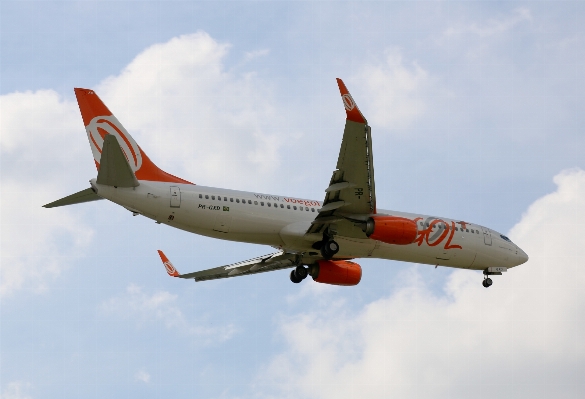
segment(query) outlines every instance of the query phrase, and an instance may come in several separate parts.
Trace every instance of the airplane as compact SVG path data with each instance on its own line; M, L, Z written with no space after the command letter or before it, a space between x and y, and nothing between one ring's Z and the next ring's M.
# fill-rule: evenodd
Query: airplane
M88 181L91 187L43 206L49 208L106 199L124 207L135 215L141 215L162 224L212 238L273 246L277 252L240 262L181 275L163 252L157 250L169 276L202 281L248 275L284 269L292 269L289 276L292 283L299 283L309 276L318 283L347 286L358 285L362 276L362 267L351 260L358 258L376 258L482 271L484 275L482 285L487 288L493 284L490 276L499 275L511 268L527 262L529 256L506 236L490 228L456 219L378 209L375 187L371 128L342 80L336 79L346 113L346 121L337 163L322 201L201 186L168 173L157 167L93 90L80 88L74 89L97 170L97 177Z

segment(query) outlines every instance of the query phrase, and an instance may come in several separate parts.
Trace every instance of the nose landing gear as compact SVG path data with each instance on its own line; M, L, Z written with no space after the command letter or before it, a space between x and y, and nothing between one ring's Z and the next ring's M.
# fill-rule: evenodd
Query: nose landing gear
M483 269L484 279L482 283L483 287L487 288L491 286L493 284L492 279L488 276L493 275L502 275L502 272L506 272L508 268L504 267L490 267L484 270Z

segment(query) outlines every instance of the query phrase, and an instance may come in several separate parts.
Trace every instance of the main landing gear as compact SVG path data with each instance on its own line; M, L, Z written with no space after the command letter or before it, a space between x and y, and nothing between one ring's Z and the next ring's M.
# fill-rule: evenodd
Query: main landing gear
M329 259L333 258L333 256L339 252L339 244L335 241L333 239L329 239L325 241L324 240L320 249L321 254L325 259Z
M309 270L305 267L302 265L300 265L291 271L290 275L290 279L293 283L297 284L299 283L307 277L309 273Z

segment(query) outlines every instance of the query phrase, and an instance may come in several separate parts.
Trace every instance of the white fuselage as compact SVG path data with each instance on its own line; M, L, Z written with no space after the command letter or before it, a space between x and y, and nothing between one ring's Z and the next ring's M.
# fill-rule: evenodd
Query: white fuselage
M321 202L317 201L215 188L195 185L141 181L139 186L134 188L118 188L97 184L94 178L90 183L98 195L132 211L173 227L201 235L228 240L268 245L304 253L316 252L312 245L322 237L306 233L321 206ZM341 250L334 256L341 259L370 257L478 270L499 266L510 268L525 262L528 257L521 249L498 232L475 224L431 216L378 209L376 215L388 215L404 217L417 222L419 232L415 242L408 245L393 245L367 238L352 238L336 236Z

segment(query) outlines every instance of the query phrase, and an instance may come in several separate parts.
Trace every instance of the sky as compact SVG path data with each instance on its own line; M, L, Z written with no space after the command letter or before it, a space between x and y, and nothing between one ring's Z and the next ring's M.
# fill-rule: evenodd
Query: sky
M0 1L0 398L5 399L134 397L261 398L520 398L580 398L585 395L585 237L585 134L585 2L499 2L244 2L52 2ZM156 164L166 171L201 185L322 200L338 155L345 118L336 82L342 77L372 128L378 207L468 220L506 234L531 256L529 262L494 278L494 286L484 289L480 272L373 259L361 260L363 279L356 287L333 287L306 280L300 285L290 284L287 271L199 283L168 278L155 250L162 249L183 273L232 263L272 252L270 247L216 240L171 229L105 201L52 209L40 206L85 188L97 174L72 88L93 88Z

